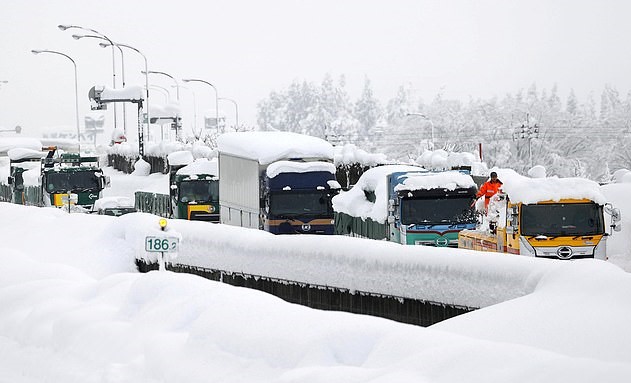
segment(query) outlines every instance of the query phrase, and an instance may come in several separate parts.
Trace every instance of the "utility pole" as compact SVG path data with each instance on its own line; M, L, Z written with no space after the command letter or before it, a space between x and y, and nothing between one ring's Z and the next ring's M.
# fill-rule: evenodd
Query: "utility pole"
M530 168L534 167L533 166L532 157L532 139L539 138L539 129L538 124L530 125L528 116L527 114L526 124L522 124L513 134L513 140L520 140L527 139L528 141L529 158Z

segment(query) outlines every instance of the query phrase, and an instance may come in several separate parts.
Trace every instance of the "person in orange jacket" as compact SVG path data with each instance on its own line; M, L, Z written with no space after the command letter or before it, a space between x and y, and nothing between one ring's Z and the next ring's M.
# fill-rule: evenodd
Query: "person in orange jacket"
M479 197L485 196L485 210L488 210L488 206L490 201L490 198L498 192L501 187L503 183L498 179L496 172L490 172L490 180L486 181L480 188L476 196Z

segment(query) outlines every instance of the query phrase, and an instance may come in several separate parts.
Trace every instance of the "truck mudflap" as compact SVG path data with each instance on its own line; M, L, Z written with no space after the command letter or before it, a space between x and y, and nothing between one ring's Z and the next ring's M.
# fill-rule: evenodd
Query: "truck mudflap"
M266 221L265 226L265 230L275 234L319 234L330 235L334 234L334 220L331 218L323 218L308 220L303 220L295 218L289 219L271 219Z

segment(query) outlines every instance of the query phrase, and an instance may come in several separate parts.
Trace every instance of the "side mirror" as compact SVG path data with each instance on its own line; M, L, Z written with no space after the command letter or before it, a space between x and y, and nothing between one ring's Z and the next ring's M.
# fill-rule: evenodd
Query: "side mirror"
M613 230L617 232L621 231L622 227L622 223L619 222L612 225Z
M13 177L9 176L7 180L8 185L12 185L13 183Z

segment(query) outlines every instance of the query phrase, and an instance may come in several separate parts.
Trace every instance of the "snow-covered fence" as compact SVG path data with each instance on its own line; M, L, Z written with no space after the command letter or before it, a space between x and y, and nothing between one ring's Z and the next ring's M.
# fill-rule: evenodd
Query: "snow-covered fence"
M223 276L241 275L245 278L275 280L282 284L293 284L325 290L330 289L366 296L380 296L401 301L431 302L437 306L461 308L466 310L488 306L531 293L539 281L548 271L561 266L562 262L541 260L518 256L419 246L403 246L388 242L338 236L324 238L313 235L277 236L263 231L197 222L174 220L168 224L183 234L178 258L174 264L175 268L221 272ZM139 250L136 258L149 265L156 260ZM137 231L138 225L129 225Z

